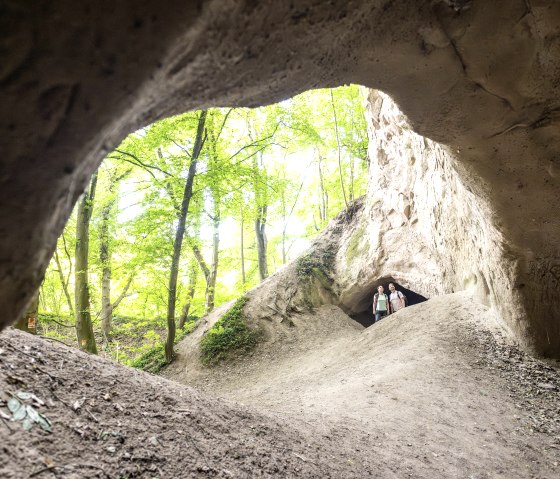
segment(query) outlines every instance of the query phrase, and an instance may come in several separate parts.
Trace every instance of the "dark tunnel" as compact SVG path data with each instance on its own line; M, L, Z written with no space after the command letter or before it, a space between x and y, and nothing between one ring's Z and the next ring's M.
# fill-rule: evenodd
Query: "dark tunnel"
M406 305L408 307L425 301L429 299L401 285L397 282L389 279L376 282L369 295L370 299L368 303L367 309L352 315L350 317L358 322L365 327L368 327L374 324L375 320L375 316L373 312L373 298L379 285L383 286L385 294L389 295L389 283L393 283L397 291L402 292L405 297Z

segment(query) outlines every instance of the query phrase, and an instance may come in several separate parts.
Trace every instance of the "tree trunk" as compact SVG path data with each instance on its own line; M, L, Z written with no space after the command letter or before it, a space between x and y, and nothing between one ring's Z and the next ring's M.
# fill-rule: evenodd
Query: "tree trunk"
M322 157L319 152L319 157L318 168L320 183L319 182L320 190L320 194L321 200L319 206L319 217L320 223L319 228L321 229L326 223L328 215L328 194L325 187L323 174L322 167Z
M334 117L336 138L337 141L338 159L339 178L346 209L348 206L348 202L346 194L345 189L343 178L341 156L341 148L339 136L338 125L335 106L334 100L333 89L330 90L332 108Z
M287 216L286 197L286 193L285 188L282 188L281 198L282 212L282 226L283 224L282 233L282 264L285 265L286 263L286 246Z
M64 275L62 271L62 267L58 253L56 249L54 254L59 274L59 278L63 289L71 315L74 316L74 310L71 297L68 288L68 280L64 278Z
M190 309L194 295L196 290L196 286L198 277L198 270L195 259L191 259L190 268L189 281L187 291L187 297L180 316L178 323L178 328L181 329L183 328L185 323L188 318Z
M92 324L90 310L90 301L88 275L89 226L92 212L96 186L97 182L97 173L95 173L92 178L89 190L83 194L78 207L76 231L75 272L75 296L76 318L76 327L78 344L79 348L94 354L98 354Z
M265 232L267 211L267 205L258 208L258 215L255 221L255 229L257 241L258 264L260 279L262 282L268 276L267 257L267 240Z
M37 290L26 310L25 314L14 324L14 327L20 330L27 332L31 334L37 334L38 315L39 299L39 290Z
M203 135L207 112L202 110L199 118L196 137L191 158L191 160L185 185L177 229L174 244L169 283L167 321L168 331L168 335L165 346L166 360L169 363L174 359L174 343L176 330L175 319L177 281L179 268L179 263L185 229L186 219L189 205L192 194L192 189L197 166L198 159L204 143Z
M205 293L206 301L206 313L211 312L214 308L215 287L217 279L218 264L219 258L219 229L220 223L219 208L216 204L215 211L215 215L213 218L213 241L212 260L207 281L206 294Z
M245 265L244 248L244 227L243 206L241 209L241 214L240 237L240 253L241 267L242 285L242 289L245 293L246 277Z
M112 328L112 318L113 310L110 297L111 293L111 266L109 248L109 223L111 210L114 202L112 199L103 209L100 233L100 259L102 266L101 299L101 325L104 336L108 338Z

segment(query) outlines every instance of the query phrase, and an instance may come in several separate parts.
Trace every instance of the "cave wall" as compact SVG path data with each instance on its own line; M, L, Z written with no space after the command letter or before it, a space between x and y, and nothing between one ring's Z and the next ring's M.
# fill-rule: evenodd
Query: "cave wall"
M560 206L560 2L553 0L366 0L321 2L317 0L212 0L185 2L166 0L119 1L21 0L0 3L0 312L0 328L15 320L38 287L58 237L80 193L103 158L128 133L159 118L192 109L214 106L254 106L283 99L310 88L336 86L351 82L388 92L406 114L415 131L452 149L464 186L491 208L489 217L503 241L500 246L509 260L503 274L517 293L502 299L499 292L486 296L503 304L511 299L517 312L509 320L523 345L537 353L560 356L560 218L557 212ZM445 289L438 281L439 273L452 270L438 264L438 256L433 252L434 271L425 287Z
M491 205L472 192L466 181L469 175L462 170L454 150L414 133L406 117L391 98L382 92L366 90L366 112L369 141L369 182L363 210L345 230L341 238L337 256L335 277L340 305L350 313L358 312L371 302L371 292L375 291L379 278L391 277L404 286L427 297L469 289L484 303L497 309L503 325L513 337L526 336L530 325L518 294L514 287L516 262L506 254L505 241L493 221Z

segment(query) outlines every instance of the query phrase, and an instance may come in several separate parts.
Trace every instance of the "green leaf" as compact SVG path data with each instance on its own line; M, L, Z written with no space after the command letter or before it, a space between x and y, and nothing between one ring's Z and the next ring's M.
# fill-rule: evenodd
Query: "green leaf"
M38 420L36 421L42 429L48 432L52 432L52 426L49 420L44 415L40 414L39 415Z
M32 428L33 422L30 417L27 417L23 420L22 425L23 429L25 430L29 430Z
M20 403L20 407L15 411L13 413L13 419L16 421L23 420L27 415L26 407L24 406Z
M8 400L7 404L8 408L12 414L13 414L22 407L22 404L17 398L13 397Z
M32 406L28 405L26 407L28 417L34 422L38 422L39 420L39 414Z

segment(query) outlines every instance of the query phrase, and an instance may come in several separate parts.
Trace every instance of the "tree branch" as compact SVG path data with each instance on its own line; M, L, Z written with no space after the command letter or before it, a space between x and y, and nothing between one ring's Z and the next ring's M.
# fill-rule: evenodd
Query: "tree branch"
M125 155L133 159L137 163L131 162L131 161L121 157L109 157L112 158L122 160L134 164L143 168L147 171L149 171L149 169L153 169L159 171L167 176L173 177L174 175L154 165L148 164L142 161L135 155L128 152L117 149L114 151L122 155ZM154 174L150 172L153 175Z
M197 245L193 243L192 245L191 243L191 248L196 259L201 269L202 270L206 280L207 282L210 275L210 271L208 266L207 265L201 252Z
M129 277L127 282L121 293L117 299L113 302L112 306L112 310L115 310L119 305L122 300L126 297L127 297L127 292L133 280L134 276L132 273Z

